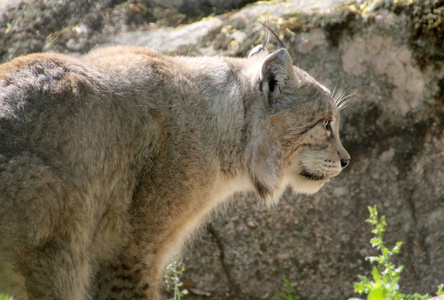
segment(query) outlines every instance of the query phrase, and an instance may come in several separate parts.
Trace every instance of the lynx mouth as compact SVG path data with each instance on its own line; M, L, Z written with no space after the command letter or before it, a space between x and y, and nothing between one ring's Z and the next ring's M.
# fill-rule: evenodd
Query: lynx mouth
M305 171L300 172L300 175L308 179L308 180L315 181L320 181L327 180L329 176L317 175L310 173L309 172L304 170Z

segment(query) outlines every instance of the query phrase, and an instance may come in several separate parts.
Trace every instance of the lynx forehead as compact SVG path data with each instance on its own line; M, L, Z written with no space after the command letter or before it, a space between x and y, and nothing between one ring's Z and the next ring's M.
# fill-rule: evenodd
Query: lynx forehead
M248 58L241 59L221 57L167 57L151 49L123 47L115 47L99 50L79 59L59 54L34 54L18 58L0 66L0 292L20 299L159 299L158 283L165 265L209 212L235 192L254 191L266 204L276 202L288 184L297 192L314 193L348 164L350 157L339 139L339 129L341 101L305 72L294 66L287 50L281 49L269 55L263 44L253 50Z

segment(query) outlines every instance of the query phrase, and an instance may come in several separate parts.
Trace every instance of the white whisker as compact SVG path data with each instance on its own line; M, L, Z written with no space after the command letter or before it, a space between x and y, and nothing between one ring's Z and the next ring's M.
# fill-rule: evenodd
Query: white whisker
M348 106L352 96L356 94L355 93L347 95L345 94L344 90L340 89L336 90L336 86L333 90L332 94L332 98L335 104L338 108L339 110L343 110L344 109Z

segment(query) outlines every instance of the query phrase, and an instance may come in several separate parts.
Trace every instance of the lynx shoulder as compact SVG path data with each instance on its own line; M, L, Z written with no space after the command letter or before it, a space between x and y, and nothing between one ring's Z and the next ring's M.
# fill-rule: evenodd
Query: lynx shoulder
M294 66L287 50L281 49L268 55L264 48L257 49L247 58L205 57L168 57L146 48L114 47L97 51L80 58L56 54L34 54L18 58L0 66L0 293L6 293L20 299L159 299L158 283L166 263L180 248L185 239L202 221L207 214L235 192L252 191L266 204L275 203L289 184L295 192L314 193L348 164L350 158L339 139L339 109L330 92L305 72Z

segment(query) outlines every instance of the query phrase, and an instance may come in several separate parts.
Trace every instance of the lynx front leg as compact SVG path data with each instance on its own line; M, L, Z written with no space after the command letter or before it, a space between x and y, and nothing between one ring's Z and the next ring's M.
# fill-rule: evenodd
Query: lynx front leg
M25 278L21 272L19 272L16 263L13 259L13 255L1 253L0 260L0 294L5 293L14 296L14 299L19 300L28 300L29 298L26 289Z
M0 267L1 281L6 278L6 283L0 284L5 289L0 292L11 293L14 299L32 299L77 300L86 298L90 277L90 265L86 255L83 253L64 246L58 247L58 242L52 242L28 252L20 253L20 258L16 258ZM3 286L5 284L10 286Z
M128 300L132 299L145 300L156 300L160 299L159 288L158 275L153 266L146 262L151 260L141 253L126 249L113 261L106 264L102 264L96 276L93 286L92 299L103 300Z

